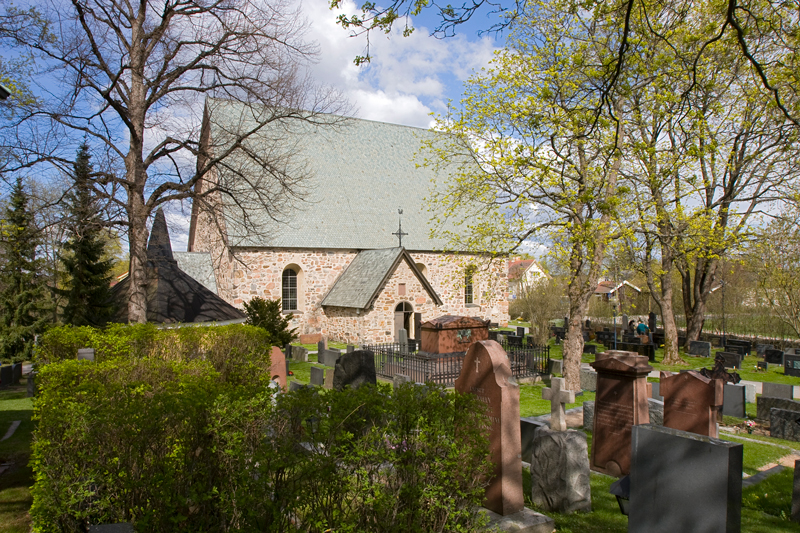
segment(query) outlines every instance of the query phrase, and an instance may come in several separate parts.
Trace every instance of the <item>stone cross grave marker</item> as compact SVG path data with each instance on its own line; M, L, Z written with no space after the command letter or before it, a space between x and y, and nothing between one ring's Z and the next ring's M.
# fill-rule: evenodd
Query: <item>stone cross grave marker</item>
M565 404L571 403L575 403L575 391L564 390L565 378L551 378L551 388L544 388L542 391L542 398L551 402L551 411L550 428L555 431L566 431L567 428L565 416Z
M460 375L455 384L455 388L458 392L473 394L487 406L487 429L489 436L491 461L494 465L492 477L486 489L484 505L487 509L504 516L520 512L524 507L522 481L520 420L519 411L519 386L512 376L509 358L498 342L485 340L473 343L466 353Z

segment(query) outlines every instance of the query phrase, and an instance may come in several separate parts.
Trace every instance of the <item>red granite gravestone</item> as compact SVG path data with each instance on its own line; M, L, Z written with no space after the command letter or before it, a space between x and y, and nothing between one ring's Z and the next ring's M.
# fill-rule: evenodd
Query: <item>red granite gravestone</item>
M707 436L718 439L717 420L717 414L723 402L723 384L721 380L707 378L696 372L692 371L675 374L662 371L660 375L660 385L659 392L664 398L664 426L671 428Z
M631 352L611 351L607 357L589 364L597 371L597 382L590 465L592 470L618 477L630 473L632 425L649 424L648 395L646 377L653 369L648 363L648 358Z
M455 389L460 392L474 394L487 406L487 429L490 433L490 458L494 465L494 473L486 490L484 506L495 513L505 516L521 511L524 507L522 485L520 419L519 410L519 387L512 376L507 355L498 342L486 340L473 343L470 347L465 356L460 376L455 383Z
M271 377L277 381L281 389L285 391L287 386L287 370L285 356L279 347L273 346L271 350L271 370L270 368Z

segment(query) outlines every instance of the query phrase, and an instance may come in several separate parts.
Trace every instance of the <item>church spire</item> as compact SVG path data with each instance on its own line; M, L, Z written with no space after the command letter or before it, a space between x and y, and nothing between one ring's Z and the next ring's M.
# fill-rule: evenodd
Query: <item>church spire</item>
M147 256L149 261L161 261L165 260L175 262L171 246L169 234L163 209L159 208L156 214L151 231L147 249Z

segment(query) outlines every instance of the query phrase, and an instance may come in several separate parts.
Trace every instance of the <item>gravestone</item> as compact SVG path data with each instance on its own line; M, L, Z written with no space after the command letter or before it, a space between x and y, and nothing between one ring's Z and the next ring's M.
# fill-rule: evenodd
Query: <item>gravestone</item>
M741 368L742 355L738 353L726 352L721 351L717 352L715 357L721 357L725 368Z
M337 349L336 350L330 349L324 349L318 353L318 362L323 365L329 367L335 367L337 361L341 355L341 351Z
M300 334L298 341L300 344L315 344L322 340L322 335L319 333L315 333L313 334Z
M550 359L548 365L549 363L549 373L554 374L563 375L563 361L556 359Z
M393 388L397 388L401 386L401 385L405 383L412 382L411 377L401 374L393 374Z
M564 378L551 378L551 387L542 389L542 399L551 401L551 409L550 428L555 431L566 431L567 428L565 414L565 404L575 403L575 391L569 391L564 388L565 383Z
M80 360L95 361L95 350L92 348L82 348L77 350L77 359Z
M469 317L449 315L444 315L421 324L422 336L421 350L433 354L441 354L467 351L472 343L488 339L488 328L490 321L474 317ZM498 343L500 337L498 334Z
M519 386L512 376L508 358L505 352L497 342L485 340L476 342L470 346L465 356L460 375L455 383L455 390L462 393L475 394L486 406L490 448L490 459L493 465L493 471L485 493L484 507L503 516L519 512L525 507L522 489L522 472L520 466L521 447L519 407Z
M800 377L800 355L792 354L784 354L784 374L789 376Z
M663 402L663 397L660 392L660 383L650 383L651 388L651 392L650 397L652 398Z
M756 418L763 421L769 420L771 409L775 408L787 410L800 413L800 402L784 398L776 398L764 396L757 397L757 413Z
M783 409L773 408L770 411L770 437L794 441L800 441L800 413Z
M364 384L373 385L377 383L374 352L367 350L359 350L353 352L344 354L338 357L335 366L333 381L333 387L337 390L343 390L347 385L354 389Z
M664 398L664 426L675 429L718 438L717 415L719 408L723 403L723 383L719 380L709 379L694 371L683 372L676 374L661 371L660 376L660 391Z
M301 346L292 346L291 351L292 359L299 362L308 362L308 358L309 350Z
M746 389L744 384L734 384L726 383L723 389L723 401L722 414L726 416L731 416L739 418L745 418L746 414L745 410L746 406Z
M355 346L353 345L348 344L346 347L346 353L352 353L354 350L355 352Z
M522 336L507 335L507 342L509 347L513 347L522 348L522 344L523 338Z
M711 343L702 341L690 341L690 345L687 354L692 355L704 357L710 357L711 353Z
M762 382L762 396L777 398L794 399L794 386L786 384L773 383L769 382Z
M399 345L400 353L405 354L409 352L408 331L403 328L399 328L396 341Z
M36 396L37 390L35 382L38 372L32 371L27 375L27 397L32 397Z
M287 360L293 359L292 358L292 345L287 343L284 347L284 355Z
M324 381L323 388L328 389L333 389L333 385L335 373L335 369L327 368L325 371L325 376Z
M747 355L745 347L737 344L731 344L729 341L725 346L725 351L729 353L734 353L739 355L743 357L743 356Z
M648 315L648 326L651 332L655 333L657 326L657 314L651 311Z
M770 348L764 351L764 361L769 364L783 366L784 362L784 351Z
M580 512L591 512L591 495L587 440L586 434L575 430L563 431L541 428L535 432L531 461L531 495L532 503L545 511L564 513Z
M633 427L628 533L673 533L678 532L707 533L739 533L741 529L741 513L743 445L664 427L642 425Z
M629 319L627 315L623 313L622 318L622 327L623 331L629 331Z
M270 371L270 377L277 382L281 390L285 391L287 387L288 369L288 364L281 349L276 346L272 346L270 354L270 360L271 364Z
M317 352L320 353L328 348L327 338L321 338L317 343Z
M590 391L595 391L597 386L597 372L588 369L580 368L580 384L581 390Z
M769 368L769 364L764 361L758 361L757 360L756 365L758 371L767 371Z
M526 333L526 328L524 327L518 327L520 326L516 327L516 335L523 338Z
M593 440L590 463L592 470L618 477L630 473L631 427L640 424L649 423L646 380L647 376L653 369L647 362L646 357L628 353L612 351L604 358L590 364L597 372L597 387L593 425Z
M795 522L800 522L800 460L795 460L794 466L793 485L793 491L791 511L791 520Z
M534 417L525 417L520 419L521 453L521 457L524 462L530 463L533 449L533 441L536 431L542 428L548 428L548 423Z
M664 408L664 402L653 398L648 398L648 407L650 423L652 425L663 426Z
M593 344L584 344L583 351L584 354L597 354L596 350L597 346Z
M756 384L749 383L744 385L746 392L746 403L756 403Z
M586 430L591 430L593 426L594 412L594 401L583 401L583 428Z
M22 363L16 363L12 365L12 385L18 385L20 380L22 376Z
M289 388L290 392L295 391L301 389L305 387L305 385L295 381L291 381L289 384Z
M13 374L12 365L2 365L0 368L0 387L4 388L10 386L12 382L13 378Z
M767 350L770 350L774 349L774 345L770 344L756 344L755 349L756 347L756 352L757 356L762 357L764 357Z
M317 367L310 367L310 385L321 386L324 384L324 369Z

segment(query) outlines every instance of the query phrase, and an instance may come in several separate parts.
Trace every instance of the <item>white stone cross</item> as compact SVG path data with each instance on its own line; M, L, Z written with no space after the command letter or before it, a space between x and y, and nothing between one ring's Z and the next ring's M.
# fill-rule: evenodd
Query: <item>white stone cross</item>
M550 428L554 431L566 431L565 404L575 402L575 391L564 390L564 378L551 378L551 388L544 388L542 391L542 398L551 402L551 411Z

